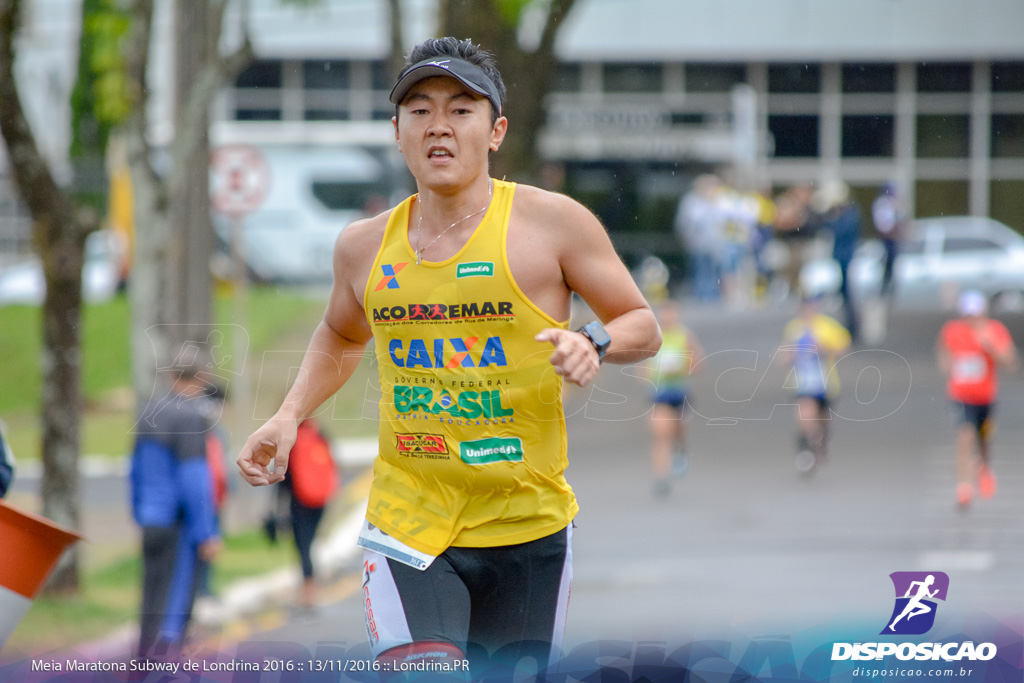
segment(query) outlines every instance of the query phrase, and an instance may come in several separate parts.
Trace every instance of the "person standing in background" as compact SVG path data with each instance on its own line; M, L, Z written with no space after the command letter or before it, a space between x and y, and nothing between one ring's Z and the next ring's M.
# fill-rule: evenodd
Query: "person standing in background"
M721 182L713 173L697 176L692 189L682 198L675 219L674 228L689 257L689 265L692 271L695 296L701 301L706 302L718 301L720 293L719 253L721 249L722 216L716 201Z
M814 189L810 184L802 183L791 187L775 198L775 221L773 225L776 238L787 247L788 257L786 271L791 295L797 295L801 292L800 285L800 274L807 257L806 253L814 238L820 225L820 217L811 206L814 195Z
M848 185L841 181L833 181L825 184L819 192L818 202L822 217L822 227L831 232L833 237L832 258L838 264L840 271L839 293L842 299L843 321L854 343L859 339L859 322L856 308L852 299L849 280L849 270L861 233L861 210L857 203L851 200Z
M884 297L891 297L893 290L893 276L894 264L898 253L901 234L907 221L907 213L899 195L898 186L893 182L888 182L883 187L879 195L872 204L872 217L875 228L883 244L885 250L883 274L880 294Z
M321 431L315 419L311 418L300 423L295 443L290 453L288 470L279 493L287 496L288 511L293 540L300 562L302 577L299 599L300 609L308 612L316 607L316 580L312 554L312 545L323 517L326 506L337 492L340 477L331 453L329 441Z
M143 576L138 655L145 658L172 655L183 646L197 592L203 575L202 564L213 560L221 548L213 479L208 462L206 440L211 425L203 404L210 385L201 375L201 365L182 362L171 369L171 386L166 396L147 405L136 425L136 438L131 461L130 482L133 515L142 532L142 554Z

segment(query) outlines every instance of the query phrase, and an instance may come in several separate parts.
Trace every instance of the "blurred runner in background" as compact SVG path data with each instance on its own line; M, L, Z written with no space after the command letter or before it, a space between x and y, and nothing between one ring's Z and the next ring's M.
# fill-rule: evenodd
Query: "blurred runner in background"
M948 376L947 393L953 404L957 426L957 504L964 510L972 503L976 484L982 498L990 498L996 493L996 479L991 469L990 445L994 427L994 406L998 393L997 365L1013 370L1018 366L1018 357L1009 332L1003 324L987 317L987 304L984 294L969 289L961 294L958 301L959 318L946 323L940 333L936 350L939 367Z
M801 474L810 474L826 455L831 415L830 406L838 398L840 387L838 374L833 371L837 360L849 347L852 341L849 332L835 319L820 312L821 295L807 295L802 299L799 317L788 323L785 329L779 359L783 362L792 364L791 378L794 383L797 404L796 415L798 442L796 468Z
M653 441L651 454L653 471L655 479L654 494L662 498L671 492L670 478L674 476L684 476L689 468L688 455L686 451L686 423L687 404L690 399L690 376L693 369L703 356L703 351L695 334L681 322L679 304L669 299L659 307L659 317L662 330L662 345L658 354L651 360L649 377L654 385L653 408L651 423Z

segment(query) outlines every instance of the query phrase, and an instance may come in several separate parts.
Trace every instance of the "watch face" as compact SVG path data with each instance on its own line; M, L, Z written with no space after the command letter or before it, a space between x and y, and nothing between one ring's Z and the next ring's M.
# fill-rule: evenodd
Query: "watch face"
M602 325L598 322L594 321L586 325L585 328L595 346L602 350L608 346L611 342L610 337Z

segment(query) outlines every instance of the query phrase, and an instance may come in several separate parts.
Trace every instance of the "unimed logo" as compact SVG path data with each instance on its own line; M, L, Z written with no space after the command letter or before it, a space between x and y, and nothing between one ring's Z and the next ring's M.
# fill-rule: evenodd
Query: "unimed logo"
M458 264L456 277L459 279L470 277L493 277L494 273L494 262L471 262L467 263Z
M524 453L521 439L516 437L508 438L494 437L460 443L460 456L463 461L469 464L488 464L498 462L522 462Z
M945 602L949 587L949 578L944 572L928 571L924 572L895 572L890 575L895 593L894 609L880 635L922 635L933 629L939 601ZM998 652L994 643L954 642L878 642L834 643L831 657L832 661L847 660L880 660L893 655L899 660L934 661L985 661L993 659Z

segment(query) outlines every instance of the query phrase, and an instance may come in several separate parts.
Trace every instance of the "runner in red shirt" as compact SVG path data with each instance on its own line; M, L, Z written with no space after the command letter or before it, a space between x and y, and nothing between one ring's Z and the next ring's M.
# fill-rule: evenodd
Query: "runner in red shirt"
M941 330L937 345L937 356L940 369L948 376L947 391L953 404L958 425L957 442L957 501L965 509L973 499L975 478L982 498L992 498L996 489L996 480L990 468L990 442L994 427L993 420L994 406L998 393L997 367L1001 365L1012 370L1017 366L1017 354L1009 332L1002 323L988 318L986 299L980 292L969 290L961 294L958 303L960 318L947 322ZM975 466L975 446L977 446L978 462Z

